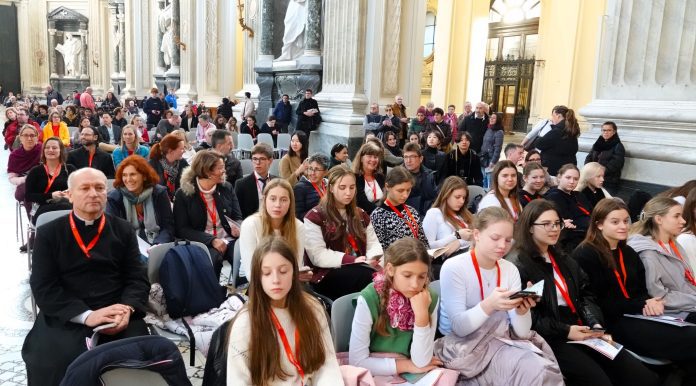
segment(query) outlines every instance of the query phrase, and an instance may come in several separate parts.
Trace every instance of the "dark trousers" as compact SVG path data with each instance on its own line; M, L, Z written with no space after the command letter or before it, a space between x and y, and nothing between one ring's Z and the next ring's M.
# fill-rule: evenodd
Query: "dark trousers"
M48 386L59 385L70 363L87 350L85 338L92 337L92 328L79 324L69 322L64 324L58 320L39 313L37 320L25 340L22 350L22 356L26 365L28 386ZM120 339L138 336L148 335L147 327L143 319L132 319L125 330L115 336L101 335L98 343L101 344Z
M564 341L548 341L556 357L567 386L584 386L588 385L597 386L655 386L659 384L659 376L649 369L624 349L612 360L586 346L571 344Z
M313 287L316 292L329 298L335 300L340 297L349 294L362 291L368 284L372 282L372 276L376 270L360 264L350 264L335 269L331 269L327 275L318 283L313 284Z

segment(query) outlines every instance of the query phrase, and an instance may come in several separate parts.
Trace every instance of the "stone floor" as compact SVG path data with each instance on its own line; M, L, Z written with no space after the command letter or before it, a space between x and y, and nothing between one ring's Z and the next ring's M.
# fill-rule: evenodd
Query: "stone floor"
M0 243L3 253L0 255L3 261L0 273L0 318L0 385L7 386L26 385L26 378L24 362L21 357L21 349L24 338L33 324L27 261L27 255L19 252L21 237L16 236L14 186L9 183L6 175L8 152L0 150L0 208ZM187 373L194 386L201 385L205 360L201 353L197 351L196 366L192 367L188 366L189 350L188 343L180 343L179 347L187 365ZM27 223L26 215L23 215L23 223L25 230Z

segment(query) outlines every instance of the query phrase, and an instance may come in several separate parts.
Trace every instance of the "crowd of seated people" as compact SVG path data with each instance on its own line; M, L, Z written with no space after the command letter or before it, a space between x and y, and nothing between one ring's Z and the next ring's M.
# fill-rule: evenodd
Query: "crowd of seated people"
M225 330L227 384L342 384L348 370L338 363L359 367L377 379L391 381L440 370L440 385L454 385L458 380L481 384L546 385L658 385L666 375L631 353L672 362L686 385L696 381L692 364L696 350L696 304L695 254L696 183L686 183L646 202L639 220L631 225L628 206L616 197L624 152L614 124L608 121L583 167L576 166L575 153L554 154L555 142L578 151L574 110L556 105L546 132L542 129L528 141L531 147L524 158L520 145L504 148L499 142L498 116L482 103L458 120L452 105L446 116L441 108L421 109L411 122L413 142L395 113L396 103L382 117L376 104L366 118L366 140L350 161L348 145L336 144L329 154L309 154L309 138L303 130L292 134L289 152L279 160L270 145L258 142L249 153L253 169L243 176L226 118L221 130L213 119L185 106L182 118L153 101L148 106L148 121L160 114L161 138L143 142L138 123L118 128L105 111L98 129L88 116L79 131L79 146L64 135L58 111L47 112L43 130L26 121L14 132L19 142L7 166L12 181L23 188L22 202L27 202L33 220L46 211L72 208L72 213L53 224L54 233L32 241L37 265L30 281L41 313L23 349L31 384L52 384L82 349L73 342L54 364L40 362L48 344L58 338L70 341L91 327L111 321L117 325L106 333L114 340L144 333L140 325L146 302L143 256L134 247L136 236L151 245L183 239L205 243L212 257L214 273L220 278L224 260L234 264L233 249L238 242L240 281L250 299ZM336 355L323 305L316 298L335 300L352 293L356 297L347 356ZM126 276L113 277L101 270L99 278L121 293L73 292L82 285L95 285L86 274L97 268L69 266L65 252L110 259L125 253L129 258L118 262ZM624 346L612 359L590 347L602 342ZM491 189L476 201L469 190L481 185L488 177ZM673 316L687 325L678 328L654 320L661 315ZM178 122L196 129L197 153ZM542 281L543 293L521 292ZM248 117L242 132L254 131L255 120ZM279 162L280 177L270 174L272 162ZM122 252L104 246L106 241L123 245ZM99 145L107 141L116 145L110 154ZM105 181L113 176L113 189L107 195Z

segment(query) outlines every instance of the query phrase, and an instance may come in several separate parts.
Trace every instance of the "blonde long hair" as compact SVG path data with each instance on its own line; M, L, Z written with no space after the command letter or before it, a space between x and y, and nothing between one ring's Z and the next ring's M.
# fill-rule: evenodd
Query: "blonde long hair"
M678 202L671 198L665 197L655 197L645 204L643 211L640 215L640 220L632 225L629 234L640 234L645 236L649 236L654 239L657 239L659 235L659 225L653 220L657 216L666 216L672 207L680 205Z
M457 176L451 176L446 178L435 201L432 206L432 208L438 208L447 222L455 229L459 229L460 225L453 215L457 215L461 217L468 226L472 226L473 220L473 214L468 210L467 206L469 199L469 193L467 184L463 179ZM465 192L465 203L459 211L455 213L448 208L447 201L454 191L462 188Z
M605 167L597 162L589 162L584 165L580 173L580 176L577 187L574 190L579 192L583 190L589 186L588 181L589 180L594 178L601 173L605 171Z

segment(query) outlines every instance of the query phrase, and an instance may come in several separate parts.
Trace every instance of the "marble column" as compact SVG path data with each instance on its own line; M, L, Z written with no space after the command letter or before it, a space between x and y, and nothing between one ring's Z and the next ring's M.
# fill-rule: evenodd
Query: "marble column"
M81 37L82 45L82 51L80 55L80 62L79 77L82 79L89 79L88 72L88 60L89 54L88 56L87 33L88 33L87 29L87 25L83 23L80 24L80 29L79 33Z
M254 100L259 94L259 88L256 81L255 65L258 57L260 42L259 33L262 29L261 19L258 14L259 11L250 7L248 2L244 2L243 15L245 24L251 28L254 32L254 37L251 37L248 31L242 31L243 37L243 66L242 64L243 73L242 80L243 84L242 88L234 96L241 101L244 97L244 92L250 92ZM236 107L235 111L240 111L243 107L243 103L239 103ZM235 20L239 18L239 14Z
M366 48L366 39L365 32L367 16L367 0L325 0L323 35L324 36L322 89L316 96L323 121L318 130L310 134L310 153L317 151L325 153L336 143L348 141L350 154L354 154L360 145L364 133L362 122L368 102L365 93L364 76L365 78L364 55Z
M274 57L273 53L274 31L274 19L275 9L273 0L263 0L261 11L261 29L258 60L257 60L254 68L257 74L256 81L259 89L257 111L257 119L261 122L265 121L273 104L273 100L275 77L273 70L273 61Z
M693 44L696 39L696 31L693 27L696 16L696 9L689 0L675 0L656 2L645 0L608 0L602 29L595 84L595 99L578 111L591 125L591 129L580 136L580 150L588 152L600 134L602 122L612 120L618 125L618 133L626 149L626 161L622 175L622 179L671 186L678 185L696 176L696 101L694 68L696 68L696 52ZM584 161L584 153L578 156Z
M180 7L179 0L171 0L172 16L171 22L172 24L172 37L174 40L174 47L172 58L172 65L168 72L178 74L179 70L180 62L180 48L179 43L181 35L180 32Z
M321 54L320 50L321 36L321 11L322 0L308 0L307 9L308 12L305 33L305 49L304 54L307 55L317 56Z
M111 46L112 56L112 61L111 65L112 69L112 79L118 75L119 69L119 58L118 41L119 37L117 11L117 5L114 4L109 6L110 16L110 29L112 32L112 42Z
M197 0L181 0L180 6L181 12L180 26L181 36L185 38L184 42L187 46L186 50L181 53L180 60L180 87L178 87L176 95L178 105L183 106L190 101L200 101L199 96L200 89L206 86L205 80L207 75L205 67L207 58L204 53L206 52L205 27L205 18L201 18L202 15L197 11ZM196 26L203 27L203 36L199 32L202 30ZM206 0L206 6L211 6L210 2ZM198 58L206 58L201 61Z
M118 48L119 48L118 54L119 58L118 63L118 68L119 76L124 77L126 64L125 63L125 7L123 3L118 4L117 20L119 24L121 37L121 43Z
M49 23L48 36L48 46L50 74L49 78L58 77L57 72L57 66L56 59L57 61L55 46L56 48L56 38L55 40L56 34L55 23Z

